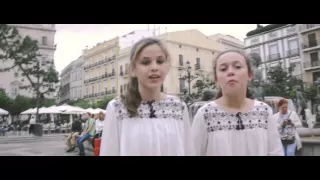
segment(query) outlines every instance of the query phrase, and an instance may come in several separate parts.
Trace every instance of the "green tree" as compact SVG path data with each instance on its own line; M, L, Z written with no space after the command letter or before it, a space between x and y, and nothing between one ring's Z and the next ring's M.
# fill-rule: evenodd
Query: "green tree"
M201 97L202 95L203 90L206 89L214 89L216 86L215 82L210 78L211 77L207 75L202 73L198 73L200 74L197 74L198 78L196 81L196 83L191 87L194 89L196 89L196 93L193 96L195 97L192 97L197 99Z
M311 101L315 100L315 98L317 95L317 86L314 84L307 84L304 89L304 90L303 94L306 99Z
M91 102L87 100L78 100L76 101L72 101L69 103L70 105L80 107L85 109L92 108L94 107L94 103L93 105L89 103Z
M15 99L10 101L11 103L10 102L9 107L10 111L9 109L11 115L18 115L22 112L28 109L33 108L34 108L34 104L32 103L32 99L27 97L21 96L18 95Z
M109 102L113 99L114 99L114 96L108 96L106 97L101 100L97 102L96 107L96 108L105 109L106 109L107 106Z
M266 96L279 96L290 99L296 99L295 89L298 85L299 86L303 88L303 84L302 80L292 75L293 70L294 72L294 68L295 67L291 66L287 69L282 68L282 63L279 63L278 65L272 68L267 72L267 77L268 75L267 82L262 86L264 87Z
M11 100L7 95L4 89L0 88L0 108L4 109L8 111L10 111L9 109L9 105L11 102Z
M29 36L23 38L19 35L18 30L14 27L9 26L5 24L0 24L0 37L3 39L0 43L0 50L3 52L0 56L0 60L5 61L12 61L11 66L2 68L1 71L9 71L15 68L19 71L22 72L22 76L25 76L28 80L30 85L21 86L20 89L29 89L33 90L36 94L36 106L39 110L41 100L45 94L49 94L55 92L54 84L59 82L58 73L55 69L52 61L40 61L41 54L39 52L38 42L36 40L32 40ZM39 120L38 111L37 109L36 117L38 122Z

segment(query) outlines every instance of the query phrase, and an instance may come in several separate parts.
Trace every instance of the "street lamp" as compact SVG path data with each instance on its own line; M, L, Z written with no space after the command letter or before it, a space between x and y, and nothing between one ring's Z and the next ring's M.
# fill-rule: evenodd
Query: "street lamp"
M316 99L316 102L314 106L314 111L316 115L316 118L314 128L316 128L320 127L320 89L319 91L320 85L320 78L317 78L316 82L315 80L314 83L317 87L317 95L315 99Z
M180 77L179 79L183 80L187 80L188 84L188 94L191 95L191 83L194 79L198 78L198 75L192 75L191 72L192 67L191 66L189 61L186 62L187 66L185 70L186 70L187 74L183 76L180 73Z

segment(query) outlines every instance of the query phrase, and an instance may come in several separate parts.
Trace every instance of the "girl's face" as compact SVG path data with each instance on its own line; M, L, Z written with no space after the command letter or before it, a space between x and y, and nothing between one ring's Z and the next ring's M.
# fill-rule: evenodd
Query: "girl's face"
M217 59L216 66L216 75L215 80L220 87L223 93L226 94L232 95L237 94L241 92L247 88L247 84L249 80L253 80L252 79L253 74L249 72L247 63L244 57L240 54L236 52L229 52L222 55Z
M144 88L153 90L158 89L160 89L165 79L165 78L169 71L169 65L166 54L159 45L155 44L153 44L144 48L137 57L134 63L134 67L132 73L132 77L137 77L139 85L139 86Z

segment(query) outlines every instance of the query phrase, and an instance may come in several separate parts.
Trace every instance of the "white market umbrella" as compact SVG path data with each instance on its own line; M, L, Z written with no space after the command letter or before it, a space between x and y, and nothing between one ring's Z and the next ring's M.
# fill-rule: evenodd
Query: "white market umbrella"
M84 109L79 107L75 107L72 106L68 107L64 112L63 110L62 114L82 114L88 112Z
M0 108L0 115L8 115L9 113L9 112L5 110Z
M20 113L21 114L29 114L33 112L33 108L31 108L27 110Z

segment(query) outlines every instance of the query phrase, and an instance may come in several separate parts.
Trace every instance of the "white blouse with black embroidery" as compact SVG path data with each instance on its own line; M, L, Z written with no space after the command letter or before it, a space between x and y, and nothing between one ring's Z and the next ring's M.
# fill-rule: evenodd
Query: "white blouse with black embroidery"
M130 118L125 106L119 98L116 98L109 102L106 110L105 123L101 143L100 156L176 156L195 155L194 147L192 146L190 121L189 119L188 110L185 103L177 97L167 95L167 97L163 100L154 102L142 102L138 109L139 117Z
M197 155L204 156L283 156L283 149L278 131L277 130L277 120L272 118L273 113L271 108L265 103L255 100L253 109L246 113L231 113L219 108L217 104L214 101L207 104L200 108L194 118L192 126L192 135L193 141Z

